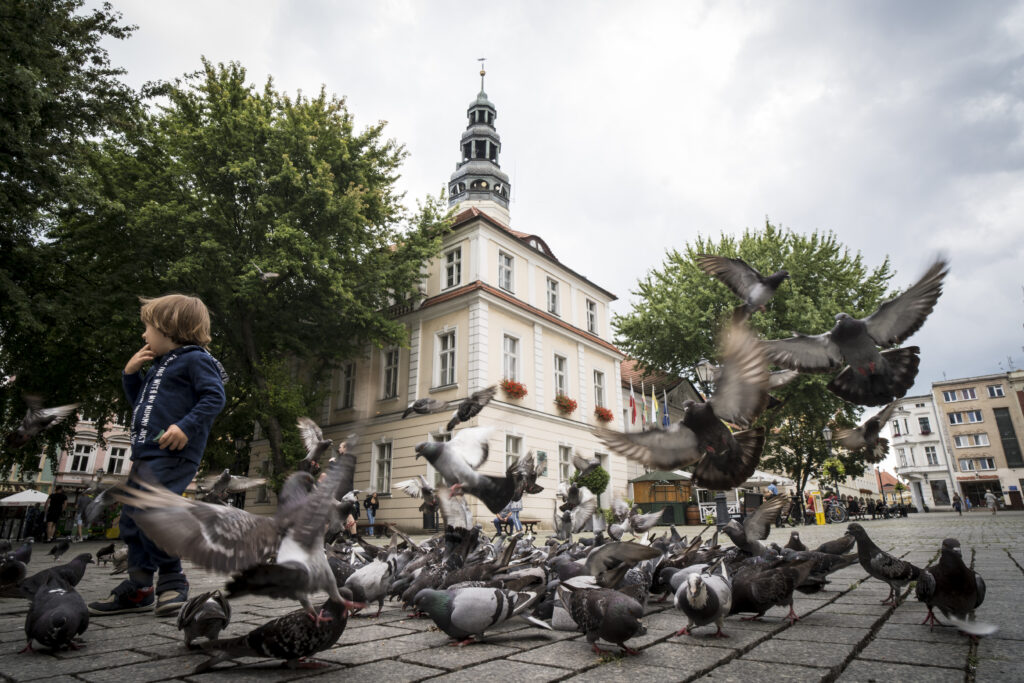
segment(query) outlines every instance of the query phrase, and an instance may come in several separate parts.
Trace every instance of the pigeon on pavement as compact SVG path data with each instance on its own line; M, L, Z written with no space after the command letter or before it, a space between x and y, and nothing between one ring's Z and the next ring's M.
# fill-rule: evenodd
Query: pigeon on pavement
M30 536L26 538L22 545L14 551L12 558L25 564L29 564L31 559L34 542L34 538Z
M773 606L789 606L789 612L787 616L791 625L799 619L793 608L793 591L800 585L804 583L813 569L815 562L812 558L792 563L783 562L770 567L758 566L744 567L738 570L733 578L732 591L733 599L730 614L751 612L755 613L755 617L744 617L743 620L755 620L761 618Z
M698 266L708 274L717 278L745 303L736 309L733 320L744 320L757 310L764 311L767 303L774 295L778 288L789 276L788 271L781 269L766 277L739 258L731 258L701 254L696 259Z
M780 512L789 502L784 496L775 496L762 503L754 512L748 515L741 525L737 520L730 520L722 529L737 547L750 556L757 557L763 556L767 548L760 541L768 538L771 526Z
M947 263L940 259L930 266L921 279L897 297L885 302L874 313L860 320L842 312L834 316L837 322L831 331L816 335L795 334L792 338L761 342L768 360L780 366L805 372L830 373L842 368L829 384L828 389L845 400L860 405L876 406L883 405L903 396L913 384L918 371L920 349L915 346L892 348L906 340L920 328L933 309L942 291L943 280L948 271Z
M423 589L415 596L414 603L417 609L430 617L439 629L455 640L454 645L461 646L480 641L486 631L518 615L522 615L535 625L548 626L523 614L541 597L535 592L518 592L496 588L480 587L466 587L443 590Z
M557 589L560 599L580 631L584 633L594 652L598 654L606 653L596 645L599 638L620 646L626 654L636 655L640 653L624 644L628 639L646 634L646 628L640 621L644 612L643 607L634 599L614 589L598 587L592 577L576 577L560 584Z
M759 427L732 433L722 420L742 426L748 426L768 403L768 372L766 363L757 342L746 327L737 325L727 334L723 352L725 360L715 395L705 403L686 400L683 404L684 416L680 422L666 428L655 428L645 432L621 433L599 428L595 432L599 439L611 449L652 469L670 471L695 464L693 479L701 486L718 490L733 488L747 479L754 471L760 459L765 440L764 429Z
M801 541L799 532L794 530L791 533L789 540L784 547L797 551L804 551L808 550L805 544Z
M57 561L71 546L70 540L66 539L62 539L57 541L54 545L48 552L49 555L53 556L53 561Z
M497 388L496 384L476 392L459 404L452 417L446 425L446 430L450 432L460 423L467 422L474 417L494 398Z
M856 539L852 535L844 534L844 535L832 540L823 543L816 548L815 552L824 553L834 555L843 555L851 551L856 543Z
M681 610L688 616L688 622L685 627L676 632L676 636L693 635L691 631L694 627L715 623L718 627L714 637L729 637L721 631L725 618L729 613L732 603L732 584L725 563L721 562L719 574L699 572L692 572L686 575L685 580L676 591L674 603L676 608Z
M96 557L97 561L105 565L107 563L112 560L115 550L115 543L112 543L97 550Z
M78 555L67 564L45 569L21 581L19 587L24 597L31 599L37 592L39 588L47 584L51 576L57 576L71 587L76 587L83 577L86 569L86 565L93 562L91 553L84 553Z
M41 585L33 597L25 620L26 646L22 652L33 651L32 642L53 650L68 648L77 649L75 639L85 632L89 624L89 613L85 601L74 589L58 576L52 574L45 584Z
M27 406L27 411L20 426L13 432L7 435L5 442L9 448L21 448L42 431L60 423L77 410L81 404L77 403L49 408L45 408L40 397L35 395L25 395L23 398Z
M895 605L898 597L898 590L909 583L919 578L921 570L913 564L898 558L882 550L870 539L861 525L857 523L852 523L848 525L846 533L850 535L856 540L859 563L872 577L886 582L890 588L889 596L881 603Z
M221 631L228 625L231 615L231 609L228 601L219 590L207 592L192 597L184 604L179 612L177 620L177 629L184 632L185 645L189 648L197 647L193 642L200 637L213 641L217 639Z
M986 587L983 578L964 563L960 543L956 538L948 538L943 541L939 562L934 566L923 569L917 581L915 589L917 599L928 606L928 615L922 623L934 625L937 621L932 609L938 608L946 619L961 631L971 636L989 635L997 631L996 625L976 621L974 612L984 602Z
M888 452L888 440L880 437L881 428L888 422L897 406L895 400L855 429L844 428L836 429L835 433L837 442L844 448L851 453L863 450L868 453L867 463L877 463L882 461Z

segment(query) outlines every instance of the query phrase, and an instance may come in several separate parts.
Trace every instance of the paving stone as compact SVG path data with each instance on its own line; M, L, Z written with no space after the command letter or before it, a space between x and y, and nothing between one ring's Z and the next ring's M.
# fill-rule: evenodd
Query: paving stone
M383 625L374 624L374 625L362 628L350 630L347 627L340 640L345 644L354 644L377 641L392 638L410 635L411 631L404 629Z
M705 675L706 680L712 680L724 683L750 683L754 681L771 681L775 683L779 681L791 681L803 683L809 683L823 680L830 672L826 669L811 668L796 665L781 667L776 663L768 663L749 660L735 659L709 672Z
M821 608L820 612L831 613L869 615L878 618L882 617L890 608L887 606L881 605L873 601L866 603L862 602L856 603L831 603Z
M980 660L975 671L975 680L980 682L989 681L1019 681L1021 678L1021 667L1019 661L991 660Z
M165 679L169 676L182 675L190 671L198 664L208 660L208 656L204 654L195 654L168 659L161 659L118 667L106 668L84 673L78 673L79 677L91 683L147 683Z
M378 680L390 683L401 683L422 680L444 672L440 670L392 660L382 660L368 664L347 669L344 674L346 680L353 681L371 681Z
M67 674L82 674L87 671L138 662L150 661L149 657L131 651L117 651L97 658L71 659L62 659L48 654L22 655L14 654L0 657L0 671L17 681L27 681Z
M603 664L600 668L604 668L617 663L620 670L629 671L631 666L638 663L648 666L673 668L684 677L695 675L703 671L708 670L734 656L733 652L719 648L685 648L677 644L662 643L643 649L640 655L623 657L607 664Z
M792 628L820 628L830 626L845 628L869 628L879 621L879 617L868 615L826 612L819 610L802 619Z
M810 629L795 627L781 631L773 639L805 641L811 641L821 643L849 644L853 645L861 642L868 636L867 629L847 628L832 626Z
M762 640L771 637L770 633L761 630L736 628L731 620L727 620L722 631L729 637L721 638L714 636L715 630L710 627L703 627L695 630L695 635L671 637L665 642L680 645L701 647L720 648L735 650L749 647Z
M580 683L619 683L628 679L645 683L674 683L685 680L686 676L676 668L652 666L646 664L638 665L634 663L622 664L618 661L605 664L564 680Z
M903 640L917 642L944 643L956 645L962 644L966 637L958 633L956 629L950 626L937 626L931 629L927 626L919 624L886 623L877 631L876 638L883 640Z
M854 645L808 641L773 639L758 645L742 655L743 659L759 661L775 662L833 669L838 669L852 654Z
M433 646L426 643L411 641L400 641L396 638L388 640L336 647L317 654L317 658L329 661L338 662L353 666L375 661L393 658L411 652L428 649ZM447 643L446 637L442 635L442 641L434 643L433 647L440 647Z
M538 628L534 628L510 633L493 634L487 633L485 642L519 650L527 650L559 641L581 639L584 635L578 632L566 631L546 630Z
M484 642L461 647L441 647L418 651L397 657L402 661L448 670L458 670L489 660L502 658L520 651L513 648L499 646Z
M526 683L543 683L563 678L567 675L565 669L544 666L505 659L489 662L437 677L428 679L432 683L479 683L486 680L511 681Z
M184 639L180 637L173 640L164 635L156 634L142 634L135 637L128 643L118 639L93 640L89 637L91 633L91 629L84 634L83 639L86 645L76 650L64 650L53 654L57 657L63 659L89 657L122 650L134 650L146 655L153 655L152 649L164 646L172 646L185 652Z
M508 659L569 669L583 669L594 665L598 658L588 643L584 639L554 643L513 655Z
M872 661L914 664L955 668L963 670L968 652L968 646L966 639L959 645L920 642L912 643L900 640L885 640L875 639L861 653L857 658Z
M963 683L965 676L964 670L926 666L916 666L886 662L874 662L856 659L836 678L836 683L889 683L895 681L902 683ZM1009 680L996 678L979 678L975 680L984 681Z
M324 666L313 669L290 669L279 660L256 660L246 659L240 664L232 662L230 666L219 663L216 668L201 674L185 676L184 680L190 683L238 683L242 681L258 681L262 683L276 683L282 681L289 681L320 676L330 676L336 678L345 667L339 663L326 663L313 658L313 662Z
M979 639L977 650L977 656L979 660L986 660L991 659L1016 662L1021 662L1021 644L1014 640L1009 640L993 636Z

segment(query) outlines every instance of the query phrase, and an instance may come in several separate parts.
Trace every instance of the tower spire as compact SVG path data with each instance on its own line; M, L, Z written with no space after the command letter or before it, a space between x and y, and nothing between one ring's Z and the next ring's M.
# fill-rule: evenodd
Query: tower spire
M485 65L486 57L477 59L481 64L480 74L481 80L481 85L480 92L483 93L485 92L484 83L484 78L486 74Z

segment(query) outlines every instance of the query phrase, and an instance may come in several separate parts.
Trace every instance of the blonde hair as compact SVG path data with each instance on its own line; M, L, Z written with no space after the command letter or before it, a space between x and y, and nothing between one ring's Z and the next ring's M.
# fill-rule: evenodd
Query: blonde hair
M178 294L170 294L155 298L140 297L141 307L140 316L143 323L152 325L163 334L175 342L181 344L196 344L205 347L211 342L209 311L200 298Z

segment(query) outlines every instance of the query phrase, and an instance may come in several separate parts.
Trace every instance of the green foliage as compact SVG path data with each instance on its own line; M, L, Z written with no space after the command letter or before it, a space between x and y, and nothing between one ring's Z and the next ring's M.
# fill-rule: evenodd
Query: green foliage
M610 475L603 467L598 466L585 476L579 471L575 472L570 479L570 484L574 484L585 487L598 496L603 493L606 489L610 480Z
M823 479L832 482L838 487L839 482L845 478L846 472L845 468L841 460L836 457L832 457L825 460L822 464L821 470Z
M670 250L661 268L650 272L633 291L637 302L629 313L614 317L618 346L647 366L697 380L693 369L700 357L717 358L717 338L739 301L721 282L706 275L695 263L695 256L704 253L741 258L765 275L784 267L790 274L764 312L755 313L750 325L763 339L788 337L792 330L814 335L833 328L835 314L841 311L860 317L873 311L883 299L892 274L888 261L869 269L859 253L853 254L829 232L804 235L766 223L763 230L746 230L739 239L724 234L717 242L701 236L681 250ZM760 418L758 424L769 430L761 467L787 473L802 491L808 478L819 476L829 451L821 435L822 427L854 426L859 410L826 390L828 375L803 375L774 393L785 404ZM836 453L849 475L857 476L864 472L863 454Z

